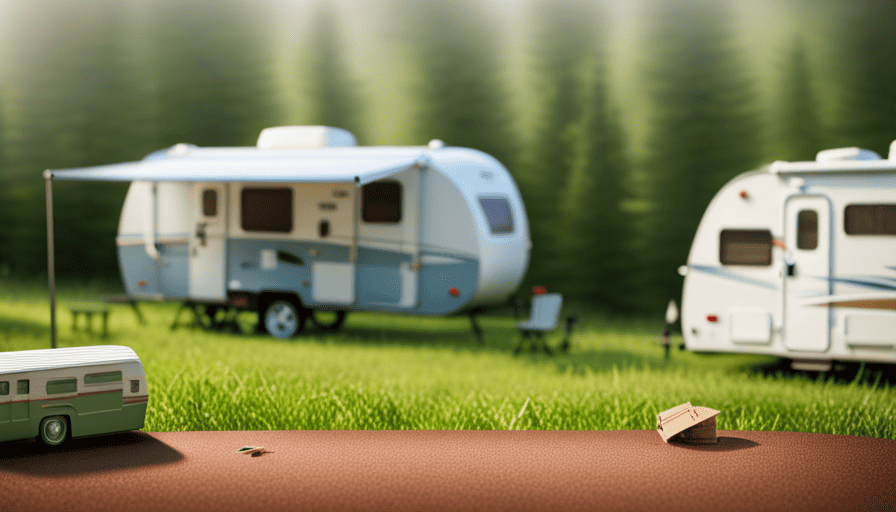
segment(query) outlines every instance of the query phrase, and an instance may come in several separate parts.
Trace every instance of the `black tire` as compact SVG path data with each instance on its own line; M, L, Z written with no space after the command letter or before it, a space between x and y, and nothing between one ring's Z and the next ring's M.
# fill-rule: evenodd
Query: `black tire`
M331 331L335 331L339 330L344 322L346 315L346 310L326 311L319 311L313 310L310 316L312 321L320 330ZM319 314L335 313L335 318L330 321L320 318Z
M39 431L39 436L44 443L49 446L57 446L64 442L68 434L68 426L66 416L51 416L43 419L40 424Z
M307 317L301 309L294 303L290 301L281 299L271 302L265 310L263 323L267 331L273 336L279 339L287 339L302 331L304 328Z

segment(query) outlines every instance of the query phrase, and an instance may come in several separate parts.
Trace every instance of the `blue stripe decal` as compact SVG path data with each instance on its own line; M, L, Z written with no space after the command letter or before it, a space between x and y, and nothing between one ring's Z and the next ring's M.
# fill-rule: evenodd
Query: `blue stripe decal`
M720 267L697 265L690 265L688 268L723 278L741 282L747 284L759 286L773 290L778 290L779 288L776 284L761 280L741 275Z
M853 278L845 278L833 277L827 278L833 283L851 284L852 285L875 289L884 290L896 291L896 284L890 284L873 281L883 279L890 280L887 278L882 278L875 276L861 276ZM821 277L818 279L826 279Z

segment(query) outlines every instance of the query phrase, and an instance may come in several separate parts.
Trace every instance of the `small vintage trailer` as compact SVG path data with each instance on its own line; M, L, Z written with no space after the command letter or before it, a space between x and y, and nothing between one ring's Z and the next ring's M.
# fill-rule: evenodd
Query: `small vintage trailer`
M710 203L698 227L686 266L679 269L684 278L681 321L685 347L693 351L756 353L792 359L794 368L827 370L835 360L896 363L896 141L885 160L872 151L850 148L821 151L814 162L776 162L765 168L740 175L724 186Z
M117 241L119 260L126 293L133 298L190 301L211 311L226 307L257 311L264 326L272 335L283 338L296 334L316 310L337 311L336 328L347 310L391 311L427 315L444 315L504 304L520 282L528 266L530 243L526 213L517 187L508 171L493 157L472 149L444 147L438 140L425 147L356 147L353 135L343 130L325 127L277 127L263 130L255 148L202 148L183 144L149 155L143 161L80 169L45 172L48 184L53 180L132 181L122 210Z
M59 445L70 435L75 437L139 429L143 427L148 401L147 383L141 361L132 349L122 346L90 346L6 352L0 353L0 441L23 439L38 436L48 445Z

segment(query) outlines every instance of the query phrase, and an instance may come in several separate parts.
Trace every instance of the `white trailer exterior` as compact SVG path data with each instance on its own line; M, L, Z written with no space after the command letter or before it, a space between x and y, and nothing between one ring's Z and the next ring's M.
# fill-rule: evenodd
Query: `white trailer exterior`
M699 225L686 265L678 270L684 277L681 320L685 347L692 351L753 353L779 356L796 361L794 367L825 369L835 360L896 363L896 140L886 161L872 151L850 148L821 151L814 162L776 162L765 168L743 174L727 183L712 200Z
M355 147L354 136L343 130L325 127L275 127L263 131L255 148L201 148L183 144L152 154L139 162L48 172L51 179L132 181L122 211L117 239L119 261L126 292L131 298L185 300L259 310L272 334L287 337L314 310L370 310L442 315L503 304L518 286L527 268L531 244L525 210L518 190L509 172L493 157L473 149L445 147L438 141L419 147Z

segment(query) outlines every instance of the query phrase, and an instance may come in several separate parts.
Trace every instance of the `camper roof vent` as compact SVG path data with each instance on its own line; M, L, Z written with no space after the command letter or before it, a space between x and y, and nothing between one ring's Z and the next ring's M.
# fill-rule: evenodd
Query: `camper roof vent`
M826 162L850 160L857 161L882 160L879 154L871 150L854 147L839 148L824 150L817 153L816 162Z
M428 148L431 150L437 150L443 148L445 145L443 141L439 139L432 139L428 144Z
M357 146L356 137L346 130L332 127L320 126L283 126L279 127L272 127L263 129L258 138L257 147L263 149L312 149L330 147L350 147Z
M186 154L197 147L196 145L185 143L179 143L167 148L155 151L146 156L143 160L154 160L171 156L177 156Z
M896 140L895 140L890 144L888 159L891 160L896 160Z
M166 150L166 155L181 155L185 154L189 152L193 149L197 149L197 145L186 143L179 143L172 146Z

